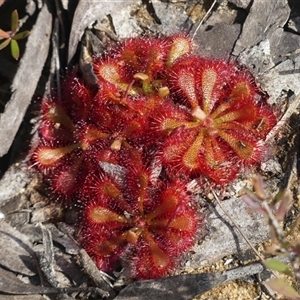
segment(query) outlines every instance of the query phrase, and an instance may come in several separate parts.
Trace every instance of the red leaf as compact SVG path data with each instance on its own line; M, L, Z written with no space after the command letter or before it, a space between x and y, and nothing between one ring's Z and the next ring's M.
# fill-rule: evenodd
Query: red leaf
M6 32L1 29L0 30L0 40L6 38L4 39L9 39L11 37L10 33L12 32L8 31L10 32Z

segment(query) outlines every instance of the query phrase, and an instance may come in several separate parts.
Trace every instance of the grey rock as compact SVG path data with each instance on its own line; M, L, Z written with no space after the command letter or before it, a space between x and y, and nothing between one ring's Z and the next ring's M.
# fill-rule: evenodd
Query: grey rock
M300 16L295 16L297 17L291 18L288 22L287 26L290 30L294 30L292 31L299 33L300 31Z
M19 165L12 165L8 170L0 181L0 207L1 207L7 203L10 199L16 196L22 192L22 190L30 180L29 174L28 173L25 169L24 167L20 167Z
M161 22L160 29L161 29L161 33L168 35L169 34L174 34L174 32L182 30L185 26L183 25L188 21L188 17L183 10L178 8L177 9L175 5L169 5L168 3L164 3L161 1L153 1L152 3L155 10L155 12L157 16Z
M229 0L229 2L235 5L240 8L246 9L250 6L251 0Z
M240 33L241 28L240 24L229 25L227 24L218 23L213 27L209 30L200 30L194 38L194 41L198 46L197 52L202 55L215 58L228 58Z
M282 28L279 28L272 33L273 34L268 35L268 37L270 41L270 48L272 57L275 64L276 64L280 62L288 57L293 58L298 55L299 55L300 41L300 36L296 34L289 32L284 31Z
M139 2L138 0L114 1L109 2L105 0L86 0L84 1L79 1L78 5L75 12L72 25L69 41L69 45L68 62L72 59L86 27L97 20L101 19L107 15L116 12L120 12L121 10L129 5L135 4Z
M228 255L235 253L240 253L250 248L249 246L222 210L218 204L213 210L211 215L208 217L208 221L209 232L204 241L194 247L195 254L191 257L190 264L191 268L198 268L202 266L208 265ZM256 213L249 213L248 211L249 207L245 204L241 198L234 198L222 202L222 205L225 209L235 221L253 245L256 245L269 239L269 228L266 220L263 215Z
M141 29L136 22L131 16L130 13L131 13L131 9L128 5L128 7L126 7L120 11L113 12L111 15L113 20L114 27L116 34L119 38L124 38L130 36L130 34L134 33L135 35L143 33Z
M288 20L290 12L290 9L288 5L287 0L272 0L266 1L254 0L247 18L243 25L243 29L240 37L237 41L233 54L238 55L246 48L251 47L255 45L266 38L266 36L274 31L278 28L282 28Z
M256 45L252 47L247 48L239 54L239 61L243 64L251 68L253 72L257 75L262 74L266 72L271 69L275 65L271 54L271 48L270 41L267 39L262 41Z
M37 262L35 259L35 254L32 249L32 245L28 237L12 227L7 223L3 219L0 222L0 247L1 257L0 264L10 270L23 275L31 276L36 274L36 270Z
M270 103L276 103L276 99L281 96L282 92L292 90L297 96L300 92L300 71L299 73L300 67L300 57L298 57L293 60L292 59L288 59L279 64L261 77L261 83L263 87L268 93L270 96Z
M187 274L175 276L154 280L137 281L129 285L124 289L120 293L114 300L154 300L158 299L179 300L187 300L192 299L199 294L201 294L227 281L255 274L262 272L264 268L262 264L258 263L237 268L226 271L227 272L193 274Z

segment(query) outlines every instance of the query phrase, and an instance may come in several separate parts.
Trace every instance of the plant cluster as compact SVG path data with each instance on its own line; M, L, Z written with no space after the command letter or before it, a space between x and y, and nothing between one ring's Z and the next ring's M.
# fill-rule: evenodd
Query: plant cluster
M0 28L0 40L5 40L0 43L0 50L4 49L6 47L10 44L11 46L11 53L14 59L18 60L20 55L20 51L19 46L17 41L25 38L31 33L28 31L23 31L18 33L19 27L19 16L17 10L14 10L11 15L11 30L9 31L4 31Z
M130 266L131 276L138 279L163 277L174 269L179 258L192 247L203 218L199 214L199 207L185 185L193 179L206 178L209 182L223 186L234 180L243 167L257 164L263 158L264 140L277 121L272 109L267 103L267 96L258 86L249 71L235 63L205 58L193 54L193 43L186 35L178 34L168 37L144 37L130 38L110 46L104 54L94 58L93 66L98 82L98 89L89 87L78 74L69 75L62 84L61 101L55 93L42 101L38 143L34 147L30 162L43 174L53 197L62 201L66 206L79 205L81 210L79 239L86 250L94 259L101 270L111 271L120 260L126 260Z

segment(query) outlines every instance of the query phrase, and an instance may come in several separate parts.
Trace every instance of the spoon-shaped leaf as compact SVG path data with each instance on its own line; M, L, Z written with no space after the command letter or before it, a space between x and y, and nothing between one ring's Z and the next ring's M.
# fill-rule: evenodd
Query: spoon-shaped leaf
M11 40L11 53L13 57L17 60L19 59L20 53L19 47L17 41L13 40Z
M268 286L274 291L280 294L293 300L298 300L300 299L300 295L297 293L295 289L282 279L278 278L272 278L266 282L267 287Z
M293 276L293 274L289 267L289 266L282 262L278 260L274 259L268 259L270 260L266 260L264 263L267 268L277 271L290 276Z
M11 30L13 34L16 33L17 29L18 31L18 26L19 18L17 10L14 10L11 15Z
M0 50L4 49L7 45L8 47L9 42L10 44L11 39L7 39L1 43L0 46Z
M26 38L30 33L30 31L24 31L19 33L18 33L14 36L11 38L14 40L18 40Z

